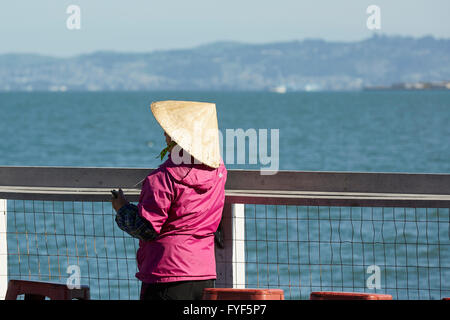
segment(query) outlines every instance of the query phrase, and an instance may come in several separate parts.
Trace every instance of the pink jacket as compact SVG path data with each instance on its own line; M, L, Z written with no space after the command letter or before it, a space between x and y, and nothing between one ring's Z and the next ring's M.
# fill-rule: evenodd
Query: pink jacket
M214 233L217 229L221 219L225 196L224 189L227 175L227 171L222 160L219 168L214 169L202 164L182 165L175 165L170 158L144 180L138 204L139 214L149 221L159 235L155 240L149 241L140 240L137 254L138 272L135 277L146 283L216 279L216 270L214 248Z

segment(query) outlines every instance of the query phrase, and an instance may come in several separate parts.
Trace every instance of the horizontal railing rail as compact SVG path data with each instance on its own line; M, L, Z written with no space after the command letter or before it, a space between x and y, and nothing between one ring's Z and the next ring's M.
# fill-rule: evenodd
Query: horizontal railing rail
M450 174L381 173L335 172L282 171L274 175L262 175L256 170L229 170L226 187L227 202L238 203L293 205L355 206L431 207L450 208ZM137 201L140 191L141 181L154 169L107 168L43 167L0 167L0 198L34 200L77 201L106 201L110 199L110 189L121 187L132 201Z
M450 174L442 173L437 174L429 173L400 173L354 172L279 171L272 175L261 175L260 170L229 170L226 189L237 190L259 190L341 192L386 193L411 194L450 194ZM138 168L106 168L96 167L92 168L78 167L40 167L0 166L0 186L56 187L81 188L108 188L120 186L127 188L134 188L154 169Z

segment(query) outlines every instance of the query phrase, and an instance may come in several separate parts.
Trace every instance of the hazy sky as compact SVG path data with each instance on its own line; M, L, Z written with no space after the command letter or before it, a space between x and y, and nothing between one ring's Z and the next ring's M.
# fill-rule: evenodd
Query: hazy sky
M440 38L450 38L450 0L298 0L118 0L0 0L0 53L19 52L31 52L61 56L68 56L100 50L107 50L139 52L161 49L185 48L216 41L231 40L252 43L261 43L279 41L301 40L307 38L320 38L328 40L353 41L369 37L375 32L390 35L424 36L431 35ZM366 10L369 5L378 5L381 10L381 31L369 31L365 24L368 17ZM69 30L65 24L69 16L66 12L67 7L72 4L81 7L81 30Z

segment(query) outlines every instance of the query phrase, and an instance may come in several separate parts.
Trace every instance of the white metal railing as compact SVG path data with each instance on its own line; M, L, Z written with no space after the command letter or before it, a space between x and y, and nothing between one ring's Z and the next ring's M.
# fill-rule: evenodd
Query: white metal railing
M364 249L373 251L373 262L381 259L386 268L385 281L395 270L395 278L406 283L406 290L400 283L390 288L396 292L406 291L406 297L410 297L409 280L397 274L397 269L411 270L415 268L416 275L409 276L416 282L413 287L421 298L421 290L425 290L429 299L450 294L450 290L443 279L450 274L450 244L448 240L448 228L442 227L448 224L450 203L450 174L438 174L281 171L274 175L260 175L259 171L243 170L229 170L226 188L226 200L221 227L224 246L216 248L217 276L216 286L241 288L248 286L277 286L293 292L290 296L294 298L305 297L303 290L330 287L322 273L333 273L335 267L340 268L340 272L334 271L335 279L331 278L331 288L335 281L341 284L336 288L366 290L365 284L355 284L355 269L366 269L367 259ZM18 216L28 200L33 206L32 214L42 213L34 209L35 203L58 202L109 203L111 188L122 187L130 201L137 201L140 190L139 183L152 169L37 167L0 167L0 200L0 242L0 297L6 288L8 258L13 252L7 248L8 238L15 236L18 247L21 241L27 241L27 246L34 245L29 239L32 235L36 238L35 247L40 246L37 238L48 231L32 234L26 229L23 233L25 237L7 225L8 215ZM418 251L412 264L391 262L389 255L398 254L398 260L409 257L408 248ZM352 250L346 255L352 259L348 264L342 256L338 264L332 257L339 255L349 244ZM365 222L371 223L374 238L368 241L363 234L362 229ZM93 252L86 253L87 265L91 259L103 259L94 245ZM412 241L405 230L399 230L410 224L418 231ZM7 202L19 201L21 208L7 212ZM102 204L102 215L108 216L108 222L112 216L111 209ZM395 239L375 239L377 231L384 238L395 231ZM369 217L362 209L356 213L350 208L368 208L372 210ZM325 250L329 246L332 260L326 261ZM382 258L377 257L378 244L384 248ZM428 284L423 286L421 276L428 273ZM304 271L309 269L309 284L305 284ZM63 212L58 218L71 213L75 217L76 211L72 207L71 212ZM273 206L283 206L283 210L269 212ZM44 208L43 213L55 217L59 212L48 212ZM352 270L352 277L345 277L347 268ZM80 215L86 214L95 219L94 210ZM332 233L327 240L322 239L325 232ZM430 272L438 272L439 279L434 279ZM278 275L278 281L271 282L272 274ZM379 208L383 210L380 217L374 216ZM319 258L317 262L313 251L318 249ZM344 239L347 231L351 232L352 238ZM432 238L431 231L437 230L437 238ZM55 239L61 235L55 228ZM90 240L83 240L87 249ZM99 282L104 279L97 274L96 278ZM289 283L284 284L282 278L289 279ZM263 207L265 215L257 212ZM362 263L356 262L361 256L362 248ZM19 259L27 253L19 252ZM73 256L67 253L67 262ZM27 277L32 276L33 271L28 271ZM289 207L296 208L293 215ZM339 208L339 215L332 209ZM322 207L329 212L321 213ZM392 217L386 218L388 210ZM75 237L84 237L74 232ZM271 232L278 234L273 239ZM38 252L27 255L42 255ZM311 255L303 256L307 250ZM94 231L92 239L97 239ZM426 262L421 261L426 256Z

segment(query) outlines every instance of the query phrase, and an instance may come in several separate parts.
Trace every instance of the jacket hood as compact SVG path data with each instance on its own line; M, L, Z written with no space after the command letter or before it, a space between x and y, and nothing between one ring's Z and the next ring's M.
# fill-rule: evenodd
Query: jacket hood
M219 168L212 168L206 165L202 164L175 164L169 154L169 159L163 164L166 168L170 175L178 182L188 186L197 190L202 193L210 189L217 183L218 179L222 177L223 163L221 159Z

